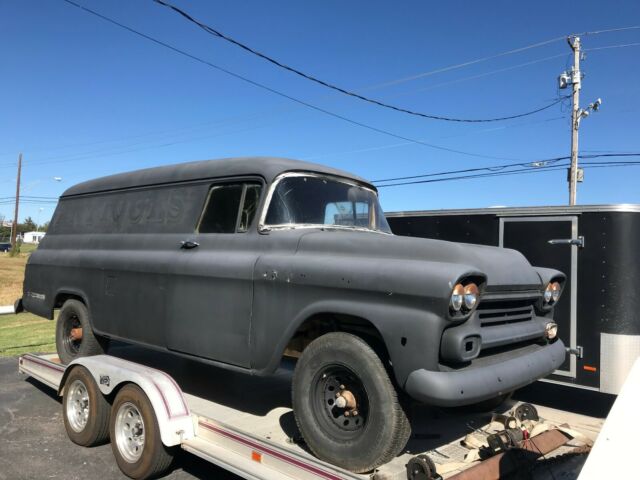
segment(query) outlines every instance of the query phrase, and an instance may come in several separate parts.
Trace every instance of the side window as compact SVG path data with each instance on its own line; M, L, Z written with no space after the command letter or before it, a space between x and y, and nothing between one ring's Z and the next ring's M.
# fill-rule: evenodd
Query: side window
M208 199L197 230L200 233L225 233L246 232L257 211L261 188L260 184L231 184L229 185L219 185L211 188Z

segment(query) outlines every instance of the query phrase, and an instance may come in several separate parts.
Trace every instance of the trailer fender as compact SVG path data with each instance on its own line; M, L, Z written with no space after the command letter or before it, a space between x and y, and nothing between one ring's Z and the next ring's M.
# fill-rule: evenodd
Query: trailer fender
M179 445L183 441L194 437L194 428L190 412L181 389L171 376L159 370L112 356L104 355L98 355L89 357L81 357L71 362L66 369L58 390L59 395L63 394L66 378L74 365L82 365L89 371L94 378L101 392L105 395L109 395L120 385L127 383L133 383L137 385L145 392L153 407L160 431L163 444L169 447Z

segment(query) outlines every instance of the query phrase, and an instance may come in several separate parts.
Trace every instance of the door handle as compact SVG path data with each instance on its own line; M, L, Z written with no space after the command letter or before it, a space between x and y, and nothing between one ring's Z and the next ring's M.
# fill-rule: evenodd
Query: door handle
M579 236L578 238L574 239L556 239L548 240L548 244L555 245L574 245L582 248L586 245L585 244L584 236Z
M196 242L192 240L183 240L185 241L181 241L180 248L183 249L191 249L195 248L199 246L199 243Z

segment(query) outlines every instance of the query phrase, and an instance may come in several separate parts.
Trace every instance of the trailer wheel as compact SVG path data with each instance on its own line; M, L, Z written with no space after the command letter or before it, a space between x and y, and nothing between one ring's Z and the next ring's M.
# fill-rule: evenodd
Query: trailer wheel
M110 431L112 449L118 465L122 472L129 477L135 479L145 479L158 476L168 469L173 459L173 450L168 448L162 443L158 423L152 405L144 392L137 385L127 384L119 391L114 401L111 414Z
M355 335L339 332L326 334L316 339L302 352L294 372L292 393L295 418L308 447L320 458L341 467L358 473L370 471L394 458L404 447L411 433L408 420L398 400L396 391L379 357L367 343Z
M102 346L94 334L90 322L88 308L81 302L74 299L69 299L63 305L58 316L56 328L56 347L58 355L63 364L67 364L79 357L95 355L104 353Z
M107 441L109 437L109 425L110 405L98 388L94 379L87 369L81 366L75 366L68 375L65 385L63 397L63 416L65 428L70 439L76 444L88 447L98 445Z

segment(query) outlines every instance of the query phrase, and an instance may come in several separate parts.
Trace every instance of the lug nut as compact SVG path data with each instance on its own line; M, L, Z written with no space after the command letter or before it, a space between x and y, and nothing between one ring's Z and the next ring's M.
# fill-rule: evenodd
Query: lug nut
M345 411L344 414L345 418L346 417L350 416L350 412L349 411Z
M352 414L353 416L357 416L358 415L358 411L357 410L353 410Z
M345 388L345 386L341 384L339 388L341 389L339 390L344 390Z

